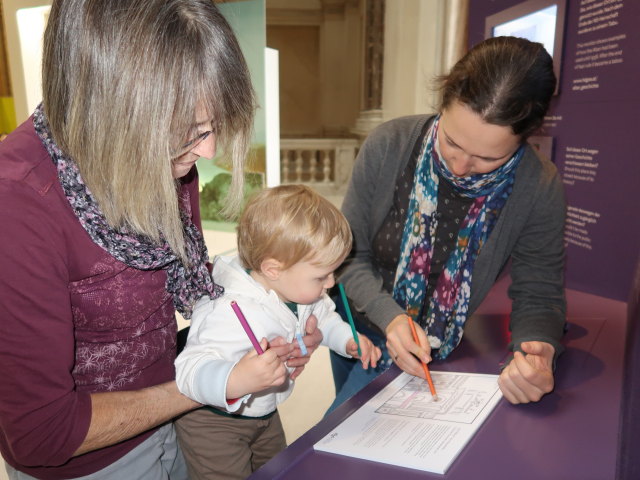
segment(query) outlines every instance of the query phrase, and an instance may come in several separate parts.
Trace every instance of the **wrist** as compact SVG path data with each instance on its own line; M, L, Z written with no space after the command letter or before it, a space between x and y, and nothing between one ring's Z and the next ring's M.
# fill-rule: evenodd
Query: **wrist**
M237 366L232 369L228 378L225 390L225 399L235 399L240 398L250 393L247 383L243 381L241 372L238 372Z
M194 400L181 392L178 387L176 381L173 381L151 387L149 389L161 392L158 397L157 401L162 401L161 397L165 397L165 400L174 404L176 408L180 409L184 412L190 410L200 407L202 404Z
M407 319L411 318L406 314L403 313L398 315L387 325L385 332L388 336L398 325L402 324L407 325Z

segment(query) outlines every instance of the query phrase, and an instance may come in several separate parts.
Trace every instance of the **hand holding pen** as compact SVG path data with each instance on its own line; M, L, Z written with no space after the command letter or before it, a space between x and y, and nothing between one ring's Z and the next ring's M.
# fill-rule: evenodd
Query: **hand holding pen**
M377 362L381 356L381 352L379 348L375 346L367 337L357 332L355 324L343 284L339 283L338 285L341 299L351 330L353 338L349 340L346 346L346 352L353 357L361 360L364 370L368 369L369 363L374 369L377 365Z
M354 358L359 358L364 369L368 369L369 365L374 368L377 366L377 363L381 356L381 350L373 344L369 338L362 334L357 333L359 342L357 343L352 337L347 343L346 348L346 352Z
M275 350L287 367L294 368L289 377L292 381L300 375L309 361L312 353L316 350L323 340L323 336L321 331L317 326L317 318L312 314L307 320L305 327L305 334L302 338L306 348L307 354L303 356L299 341L295 337L291 343L281 336L270 340L269 344L269 348Z
M226 394L227 398L239 398L245 395L260 392L274 386L282 385L287 377L287 369L274 351L267 348L268 342L264 337L258 346L265 352L259 355L254 348L245 354L232 369L227 380L227 387Z
M401 313L390 322L385 331L387 338L387 347L394 362L404 371L412 375L423 377L429 382L430 374L427 365L431 360L430 353L430 347L425 333L423 329L416 329L413 321L410 316ZM431 393L435 401L437 397L432 381L430 385Z
M438 401L438 397L428 368L426 362L420 360L422 368L429 386L430 392L434 401ZM414 341L419 344L420 342L413 320L409 317L408 321L412 334Z
M287 375L287 370L275 351L268 348L268 341L264 337L259 343L242 311L236 302L232 301L230 305L234 312L252 345L253 349L243 356L233 368L227 381L227 389L226 394L227 398L238 398L247 394L259 392L271 387L283 384Z

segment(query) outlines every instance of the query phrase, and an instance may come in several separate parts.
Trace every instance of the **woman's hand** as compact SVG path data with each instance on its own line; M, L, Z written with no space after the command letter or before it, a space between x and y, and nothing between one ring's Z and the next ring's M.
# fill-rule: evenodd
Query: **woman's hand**
M295 348L294 343L287 342L283 337L279 336L269 341L269 349L274 351L280 359L284 365L290 357Z
M317 319L314 315L310 315L306 323L305 329L306 335L302 338L307 350L307 355L303 356L297 341L288 342L282 337L277 337L270 342L269 348L274 349L282 361L289 367L295 368L289 377L293 380L299 376L310 359L311 354L316 350L322 341L323 337L322 333L317 327Z
M346 352L354 358L360 358L363 368L366 370L370 364L374 369L377 365L377 361L381 358L381 350L373 344L369 338L359 333L358 334L361 356L358 353L358 345L353 338L349 339L346 346Z
M428 364L431 360L431 349L426 334L422 328L418 326L416 328L420 344L415 343L409 323L410 317L404 313L394 318L391 323L387 326L386 331L387 341L386 345L393 360L402 370L412 375L426 378L419 360L421 360Z
M512 360L503 370L498 380L499 386L505 398L513 404L536 402L540 400L542 396L552 391L554 387L554 380L552 367L555 350L553 346L548 343L539 341L522 342L521 347L524 353L516 351Z

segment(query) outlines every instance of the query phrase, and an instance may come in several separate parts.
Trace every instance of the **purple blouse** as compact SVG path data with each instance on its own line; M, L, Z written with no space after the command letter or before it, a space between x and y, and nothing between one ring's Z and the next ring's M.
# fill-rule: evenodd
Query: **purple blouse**
M86 437L91 417L90 393L139 389L173 380L177 323L172 297L165 289L166 275L164 270L141 271L129 267L115 259L93 242L77 220L58 182L54 165L37 136L30 118L0 144L0 314L0 372L0 450L7 463L30 475L47 480L75 477L90 474L114 462L148 437L152 431L118 444L76 457L71 457ZM190 193L194 224L200 226L196 168L184 180L183 188Z

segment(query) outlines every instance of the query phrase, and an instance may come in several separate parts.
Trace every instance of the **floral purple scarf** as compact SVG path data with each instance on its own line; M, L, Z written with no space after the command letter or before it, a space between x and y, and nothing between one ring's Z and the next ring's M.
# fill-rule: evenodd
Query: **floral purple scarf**
M187 268L163 239L160 244L154 243L148 238L124 227L115 230L109 225L89 190L83 181L78 168L74 161L63 153L53 141L42 106L40 104L34 112L33 119L35 130L56 166L59 180L65 194L80 223L94 242L115 258L129 266L141 270L150 270L165 269L167 273L166 289L173 297L175 308L187 319L191 317L192 308L197 300L206 294L212 299L219 297L224 291L221 286L214 284L206 266L208 255L201 232L191 221L189 193L184 189L180 197L180 213L183 225L186 251L189 262L193 267Z
M441 159L437 139L439 115L425 137L416 170L402 242L400 261L397 268L393 294L394 298L417 323L422 316L426 316L426 331L436 359L445 359L460 342L467 317L474 265L476 258L491 232L500 212L512 190L516 170L524 150L522 147L502 166L490 173L461 178L453 175ZM437 201L440 176L450 183L459 194L474 199L469 211L460 228L456 245L439 277L431 299L425 299L437 225Z

